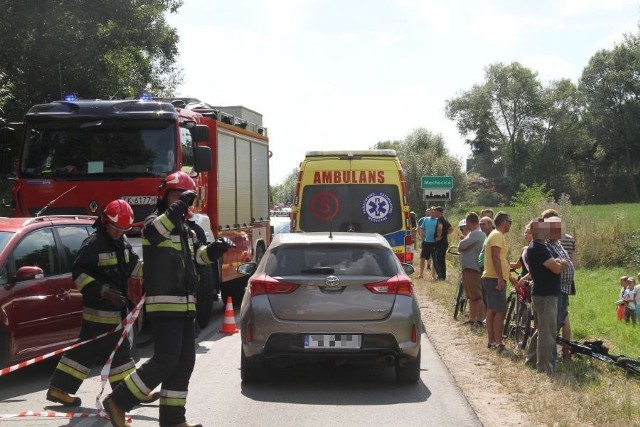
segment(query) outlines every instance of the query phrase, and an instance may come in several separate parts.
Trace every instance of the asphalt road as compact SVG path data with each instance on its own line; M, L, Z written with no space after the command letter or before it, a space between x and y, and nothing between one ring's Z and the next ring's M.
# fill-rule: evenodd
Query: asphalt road
M482 426L426 336L422 337L422 366L421 381L414 385L396 385L393 368L381 369L366 365L347 365L339 366L319 364L272 369L264 383L245 385L240 382L240 334L226 335L219 333L223 318L222 304L217 302L215 315L210 325L199 333L196 366L191 381L187 405L187 421L201 423L205 426L328 426L337 425L360 426ZM46 361L0 378L0 424L14 426L110 426L109 421L95 417L83 418L4 417L24 411L50 411L95 413L95 401L100 389L99 371L97 367L83 384L78 394L84 400L81 408L68 408L53 404L45 399L46 389L56 361ZM133 426L157 426L158 409L156 404L135 408L130 414ZM139 364L151 355L152 347L138 348Z

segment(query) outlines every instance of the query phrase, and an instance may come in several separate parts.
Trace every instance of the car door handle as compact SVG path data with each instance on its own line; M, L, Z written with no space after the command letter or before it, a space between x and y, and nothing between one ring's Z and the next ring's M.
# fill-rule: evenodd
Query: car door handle
M60 289L56 295L56 296L58 299L63 300L68 298L70 292L71 291L62 289L61 291Z

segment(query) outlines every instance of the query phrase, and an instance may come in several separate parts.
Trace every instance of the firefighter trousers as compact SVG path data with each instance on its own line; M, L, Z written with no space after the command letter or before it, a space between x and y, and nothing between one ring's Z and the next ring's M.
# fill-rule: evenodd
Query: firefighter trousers
M119 384L114 390L111 396L117 405L127 413L157 387L161 385L160 394L159 425L164 426L178 425L185 422L185 407L189 381L194 368L195 360L195 330L194 317L154 317L151 322L154 341L154 352L153 356Z
M64 353L59 362L52 376L50 386L74 395L97 362L102 367L115 347L121 335L121 330L95 341L85 344ZM135 364L131 356L129 340L124 339L114 356L109 373L109 380L112 389L135 369ZM118 325L91 322L83 320L79 337L77 342L84 341L114 329Z

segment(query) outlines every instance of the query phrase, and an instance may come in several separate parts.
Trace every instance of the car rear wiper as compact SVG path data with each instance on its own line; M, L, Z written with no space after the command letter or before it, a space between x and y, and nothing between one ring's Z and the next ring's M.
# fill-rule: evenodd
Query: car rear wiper
M331 267L314 267L310 268L305 268L301 270L301 273L306 274L333 274L335 270Z

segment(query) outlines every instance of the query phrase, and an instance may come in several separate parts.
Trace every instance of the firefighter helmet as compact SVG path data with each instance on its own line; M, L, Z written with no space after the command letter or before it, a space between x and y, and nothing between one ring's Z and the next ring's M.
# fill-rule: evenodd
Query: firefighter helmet
M184 191L189 190L196 191L196 186L194 180L190 176L184 172L179 171L169 175L163 179L158 189L158 197L160 200L164 200L168 191L173 190L180 190Z
M119 199L110 202L102 213L102 221L105 225L110 224L117 229L121 231L126 231L131 230L134 219L134 214L130 205L124 200Z

